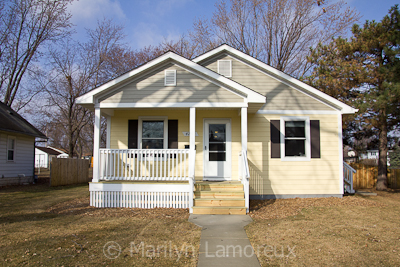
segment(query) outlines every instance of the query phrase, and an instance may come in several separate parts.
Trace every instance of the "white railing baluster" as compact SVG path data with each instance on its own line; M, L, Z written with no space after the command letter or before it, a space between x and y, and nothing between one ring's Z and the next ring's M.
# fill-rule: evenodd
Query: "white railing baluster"
M168 180L172 181L179 180L188 180L191 174L191 167L194 171L194 159L189 158L191 151L187 149L156 149L152 150L144 149L100 149L99 154L99 172L100 180L147 180L151 181L162 180Z
M154 158L154 172L153 176L154 180L159 180L158 166L160 161L159 156L159 155L158 151L155 151Z
M155 166L155 161L156 163L155 159L156 159L155 151L151 152L153 153L151 158L152 160L152 175L151 175L154 181L155 179L156 181Z
M182 151L177 152L179 153L179 160L180 158L179 162L179 166L180 174L179 178L181 179L183 178L182 174L183 176L183 171L182 156Z

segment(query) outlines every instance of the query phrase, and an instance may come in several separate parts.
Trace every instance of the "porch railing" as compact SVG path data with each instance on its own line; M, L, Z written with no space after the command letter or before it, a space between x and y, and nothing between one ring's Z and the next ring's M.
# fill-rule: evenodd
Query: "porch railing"
M344 187L347 193L354 193L355 191L353 188L353 174L357 171L348 164L344 162L343 163L343 173L344 183Z
M157 181L176 181L189 180L189 158L190 150L186 149L100 149L99 154L99 180L128 180Z
M250 174L247 157L247 152L243 149L239 154L239 179L241 179L242 185L243 183L245 198L245 203L246 211L248 214L249 210L249 182Z

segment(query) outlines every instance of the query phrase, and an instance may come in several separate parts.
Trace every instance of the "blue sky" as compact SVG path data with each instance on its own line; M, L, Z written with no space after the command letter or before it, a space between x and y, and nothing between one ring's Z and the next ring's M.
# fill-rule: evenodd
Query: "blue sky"
M176 40L191 27L195 18L208 18L212 16L215 0L107 0L77 0L73 4L70 10L73 15L72 20L77 27L77 34L78 38L84 38L84 28L95 28L98 19L105 17L112 18L116 22L125 26L126 40L133 49L138 49L148 45L156 45L165 38ZM358 10L362 16L360 23L362 24L366 20L375 20L379 21L387 14L390 7L400 3L400 0L348 0L347 3Z

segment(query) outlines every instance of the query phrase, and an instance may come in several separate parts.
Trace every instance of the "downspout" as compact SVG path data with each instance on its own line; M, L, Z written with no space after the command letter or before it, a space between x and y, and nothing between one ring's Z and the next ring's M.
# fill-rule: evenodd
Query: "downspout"
M32 182L34 185L36 181L37 183L37 179L34 178L36 178L35 175L35 145L36 139L34 136L33 149L33 171L32 178Z

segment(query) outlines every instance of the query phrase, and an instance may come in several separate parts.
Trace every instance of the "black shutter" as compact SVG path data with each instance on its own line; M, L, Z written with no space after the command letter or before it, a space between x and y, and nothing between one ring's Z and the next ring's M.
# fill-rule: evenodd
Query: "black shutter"
M168 120L168 148L171 149L178 149L178 120Z
M270 126L271 144L271 158L280 158L280 120L271 120L270 122Z
M321 157L320 152L320 121L318 120L310 120L310 132L311 154L311 158L319 158Z
M129 120L128 123L128 149L138 149L138 120Z

